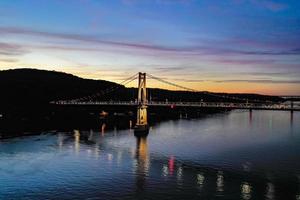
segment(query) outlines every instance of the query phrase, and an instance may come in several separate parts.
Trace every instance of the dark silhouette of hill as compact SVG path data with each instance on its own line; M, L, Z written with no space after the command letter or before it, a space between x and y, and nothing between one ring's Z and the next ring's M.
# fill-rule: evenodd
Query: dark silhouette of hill
M32 104L41 104L39 105L47 104L51 101L55 100L70 99L76 98L92 94L113 86L118 86L118 84L111 82L100 80L93 80L80 78L76 76L69 74L61 72L32 69L19 69L0 71L0 88L1 96L0 101L1 105L10 106L15 107L13 106Z

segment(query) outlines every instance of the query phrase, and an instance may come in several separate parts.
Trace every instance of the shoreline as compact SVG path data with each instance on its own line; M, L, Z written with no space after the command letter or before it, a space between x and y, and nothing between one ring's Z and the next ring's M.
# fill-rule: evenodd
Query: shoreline
M55 109L50 109L48 114L40 115L35 116L35 113L26 112L22 117L15 117L8 119L4 118L0 119L0 140L5 139L25 136L38 135L42 132L47 131L55 132L60 131L71 131L75 129L90 129L101 130L104 123L105 125L105 130L122 129L126 129L132 127L134 127L136 119L136 108L109 108L111 109L101 107L89 108L75 108L71 107L67 108L56 107ZM149 109L148 117L150 125L154 125L157 123L168 120L201 118L213 114L224 113L232 110L229 109L207 109L203 110L191 109L180 109L161 108L157 109ZM107 112L107 116L102 116L103 111Z

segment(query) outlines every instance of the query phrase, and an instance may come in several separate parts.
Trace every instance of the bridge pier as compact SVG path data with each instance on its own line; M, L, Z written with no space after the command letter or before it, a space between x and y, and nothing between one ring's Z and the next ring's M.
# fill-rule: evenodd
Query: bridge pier
M134 135L137 136L144 136L148 135L149 131L149 127L147 119L147 100L146 81L146 73L141 73L140 71L139 75L138 86L138 100L137 117L137 121L134 130Z

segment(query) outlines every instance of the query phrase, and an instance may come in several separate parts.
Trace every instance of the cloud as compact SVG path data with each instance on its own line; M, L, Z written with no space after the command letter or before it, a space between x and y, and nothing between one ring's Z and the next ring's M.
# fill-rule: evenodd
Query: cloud
M96 44L109 45L120 47L134 48L139 49L147 50L168 51L177 51L181 49L175 48L156 45L152 45L143 43L135 43L116 41L111 41L99 39L99 38L94 36L88 35L71 34L65 33L61 33L49 32L41 31L30 29L19 28L13 27L0 27L0 34L10 34L27 35L41 37L54 38L68 40L74 40L83 42L87 42Z
M238 37L227 39L219 42L224 45L228 45L235 44L246 48L250 48L271 49L289 49L293 50L296 49L300 49L300 44L299 46L300 38L298 37L291 37L291 35L297 35L297 32L294 33L289 35L285 35L283 38L284 34L279 36L280 33L277 33L277 36L264 37L252 38L253 39L247 38L249 39L243 38L238 38ZM281 22L284 23L289 24L290 27L295 27L298 22L294 22L288 21L290 22ZM251 27L255 29L260 27ZM265 22L265 24L271 24L266 22Z
M171 72L175 71L179 71L186 70L184 67L180 66L171 66L169 67L154 67L153 69L156 71L163 72L167 72L171 71Z
M178 51L185 52L189 52L192 54L199 55L203 54L201 55L299 55L300 53L299 49L276 50L248 50L232 49L228 48L208 47L203 47L197 46L199 47L186 48L182 48L182 49Z
M5 57L18 56L23 55L29 52L29 51L24 49L21 45L5 43L4 42L0 42L0 56L7 56Z
M260 64L271 64L275 62L275 60L273 59L252 59L254 58L250 59L227 59L223 58L221 59L217 59L218 62L224 64L230 64L247 65L251 65L255 64L253 65Z
M65 33L49 32L26 28L6 27L0 27L0 35L17 35L38 37L42 39L48 39L40 43L43 45L32 45L31 47L48 49L84 51L101 51L105 50L114 52L121 51L127 53L130 51L138 52L140 54L163 56L190 56L213 55L263 55L261 56L270 55L300 55L300 47L294 46L293 48L285 49L281 49L275 48L271 50L264 50L264 47L257 50L235 49L233 44L227 41L228 45L223 45L221 46L213 45L218 42L209 41L204 45L171 46L161 45L156 45L148 43L121 41L104 40L99 37L91 35ZM2 47L0 50L0 54L23 54L27 51L19 45L10 45L2 42ZM258 60L254 61L246 60L223 60L223 62L235 62L238 64L244 64L246 63L251 64L266 62L272 62L272 60ZM85 43L93 44L93 46L89 45L82 45ZM58 43L61 39L64 43L62 44ZM78 43L74 45L74 43L67 43L77 41ZM166 53L163 55L160 53Z
M290 72L249 72L246 74L256 76L289 76L287 77L296 76L300 76L299 71L298 73Z
M300 28L299 30L294 33L290 34L283 34L277 33L277 35L270 35L261 37L257 37L257 35L253 35L253 36L249 38L245 37L237 36L220 39L216 39L212 40L213 39L199 38L190 38L189 40L191 43L202 44L208 47L208 50L212 49L216 49L218 52L223 53L223 51L227 51L229 53L252 54L252 55L259 54L263 55L298 54L300 49L300 37L297 36L298 31L300 35ZM289 21L290 27L297 27L300 21L293 20L293 22ZM259 27L252 27L252 29L256 29Z
M10 63L14 63L18 61L18 59L10 58L0 58L0 62Z
M257 83L267 83L284 84L300 84L300 80L279 80L263 79L235 79L231 80L217 80L212 82L216 82L219 83L236 82L240 82Z
M242 82L251 83L258 83L283 84L300 84L300 80L283 80L265 79L232 79L224 80L206 79L198 79L180 78L163 78L166 80L179 82L192 83L210 82L215 83L238 83Z
M202 79L204 80L200 79L191 79L177 78L173 78L168 80L183 82L195 83L200 82L205 82L210 81L208 80Z

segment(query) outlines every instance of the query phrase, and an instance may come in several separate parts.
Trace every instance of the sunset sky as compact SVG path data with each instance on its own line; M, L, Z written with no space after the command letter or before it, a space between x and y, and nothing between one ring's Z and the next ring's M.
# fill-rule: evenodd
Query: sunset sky
M122 0L118 1L112 0L0 0L0 69L21 68L27 67L60 71L74 74L84 78L102 79L118 82L140 71L152 74L178 84L195 89L219 92L245 92L280 95L300 95L300 0L294 0ZM165 86L149 81L150 87L165 87Z

